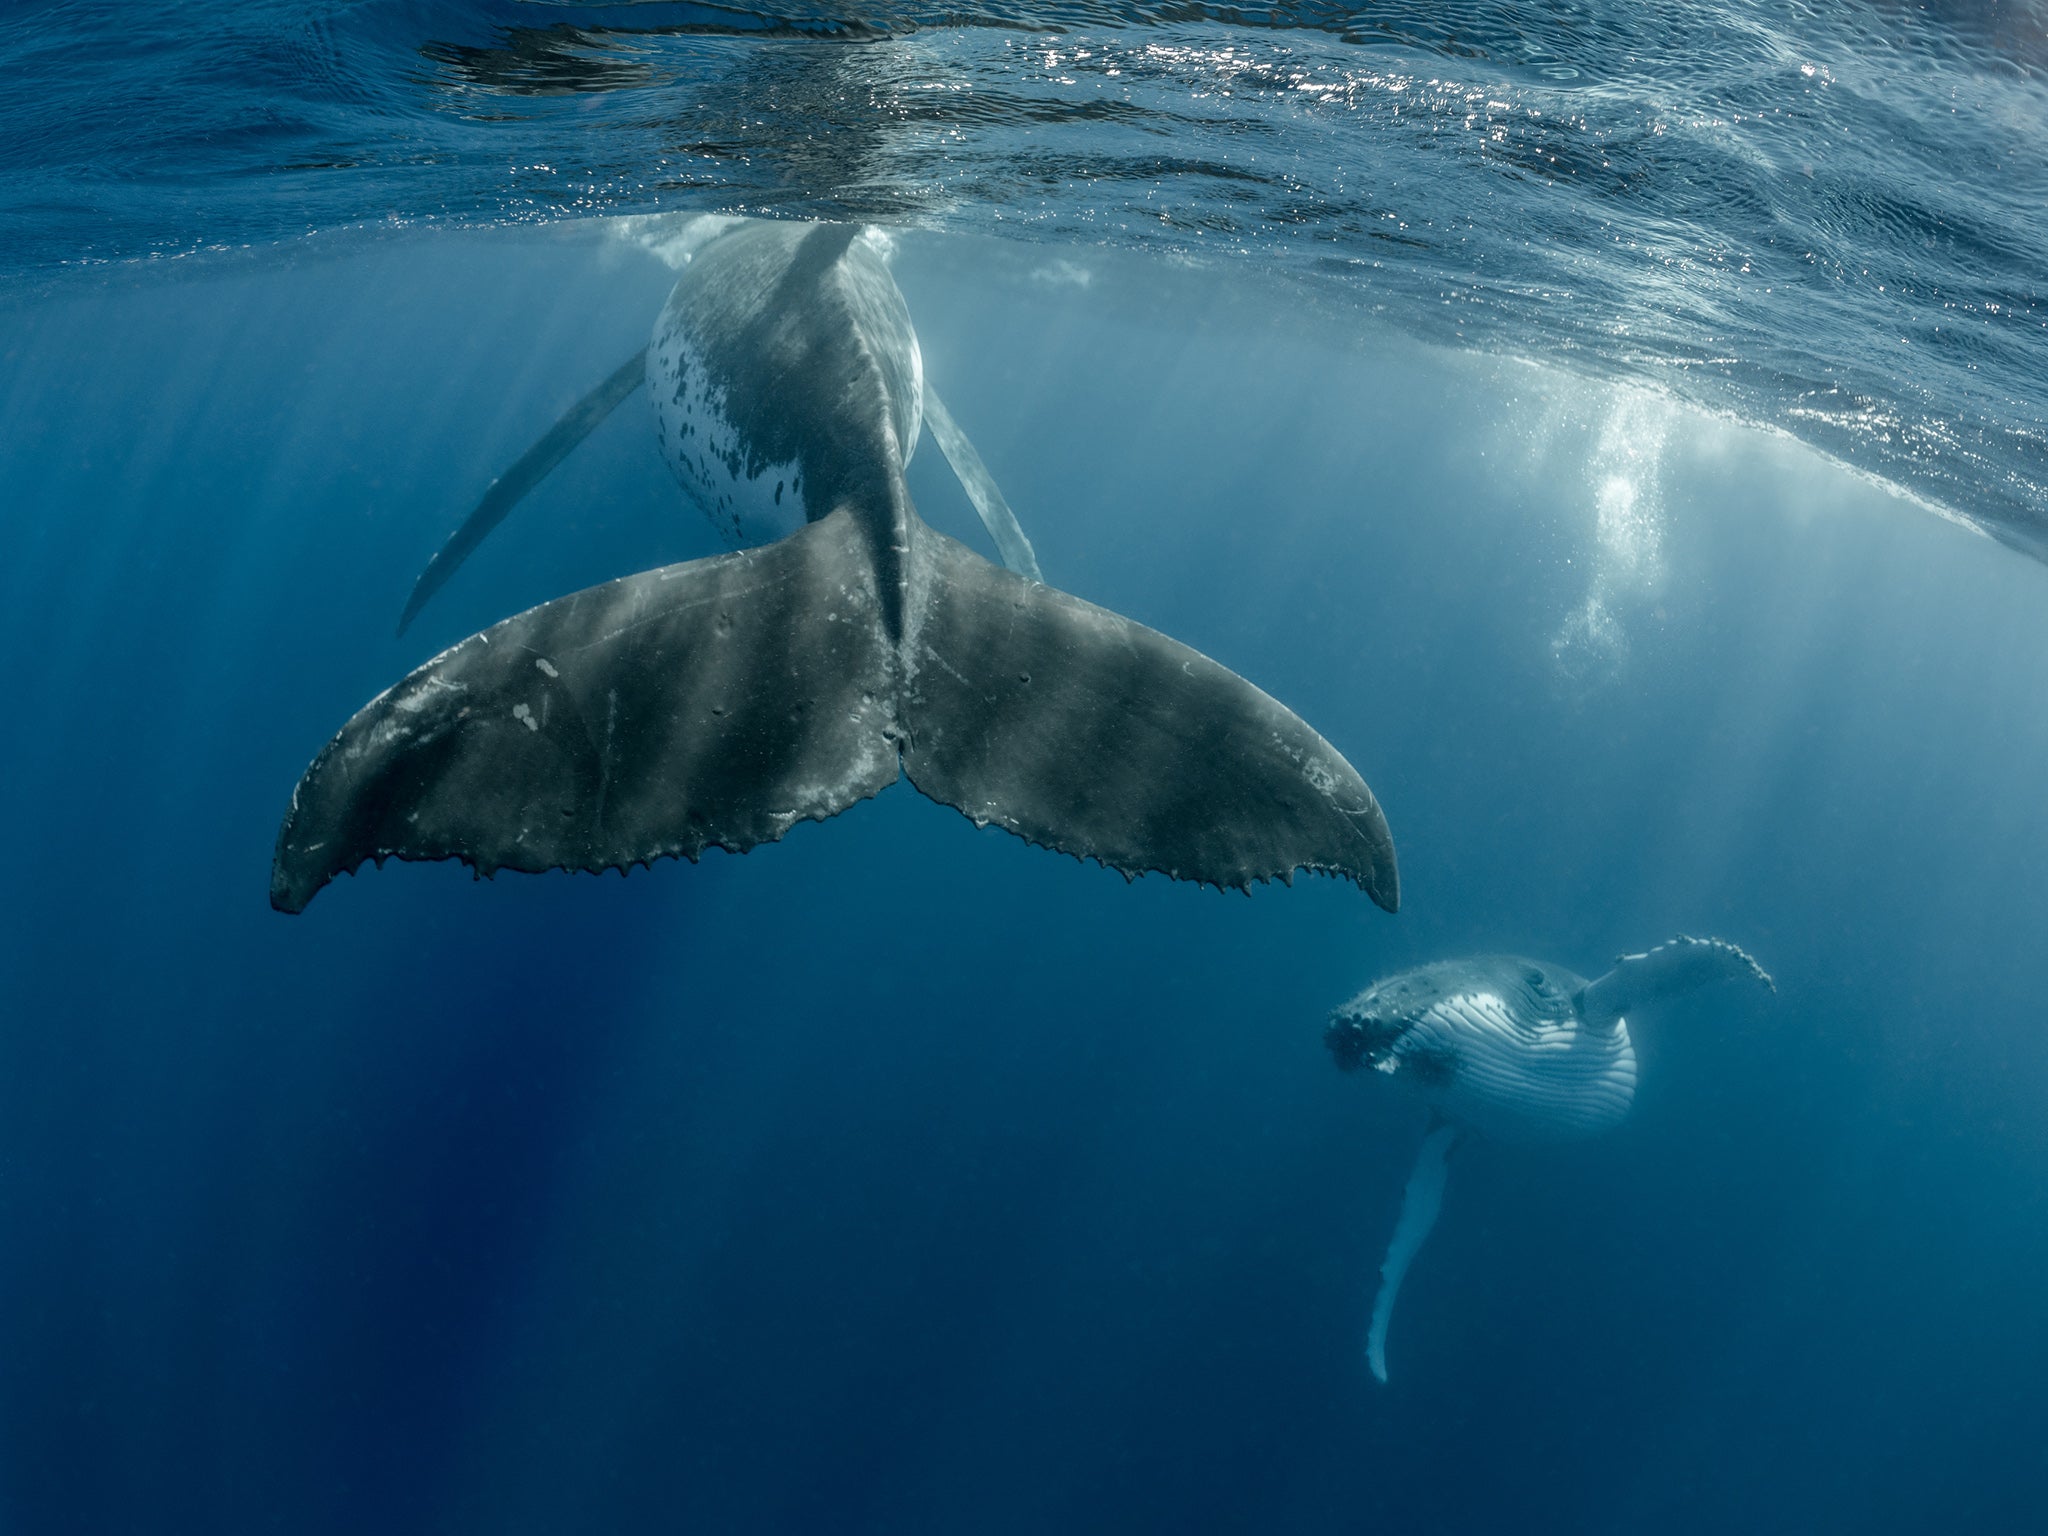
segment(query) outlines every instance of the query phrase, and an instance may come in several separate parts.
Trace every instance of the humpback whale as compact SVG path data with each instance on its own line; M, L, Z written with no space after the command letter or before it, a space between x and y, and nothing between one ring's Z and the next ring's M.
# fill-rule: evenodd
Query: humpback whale
M1563 967L1515 956L1481 956L1431 964L1380 980L1331 1013L1324 1040L1341 1070L1371 1068L1409 1087L1430 1107L1430 1125L1404 1191L1402 1207L1383 1266L1368 1333L1368 1363L1379 1382L1387 1381L1385 1346L1392 1310L1405 1274L1440 1213L1450 1151L1465 1134L1522 1146L1596 1135L1621 1123L1632 1105L1638 1066L1627 1017L1638 1009L1724 981L1751 980L1775 990L1773 980L1749 954L1726 940L1679 937L1645 952L1618 957L1613 970L1591 983Z
M753 222L716 236L694 256L659 317L643 358L628 361L498 483L422 578L416 610L520 496L644 378L670 467L704 508L751 548L640 573L550 601L471 636L423 665L358 711L318 754L295 787L273 858L271 904L298 913L329 880L368 861L461 859L476 872L621 869L718 847L739 853L875 795L901 776L973 821L1112 868L1236 888L1309 870L1349 879L1390 912L1399 902L1393 840L1374 794L1342 755L1290 710L1214 660L1131 620L989 562L921 521L902 470L927 417L943 443L956 428L929 390L903 296L855 227Z
M769 466L703 454L703 445L690 443L678 368L686 337L677 333L695 306L706 276L703 271L680 278L658 324L654 349L643 346L575 404L492 485L419 576L397 626L401 636L489 533L596 428L646 381L651 367L659 377L653 395L658 444L683 490L725 539L739 548L792 532L802 521L800 496L783 502L785 476L766 477ZM986 466L923 372L922 357L899 293L874 242L865 230L849 242L841 260L848 278L878 298L889 319L901 314L905 330L882 349L889 366L911 369L915 380L898 380L898 397L912 405L905 465L917 448L921 415L1001 554L1003 565L1035 580L1043 579L1032 545ZM743 243L767 240L754 222L706 214L689 220L673 242L686 264L708 243L738 233ZM744 515L765 500L765 518ZM784 232L810 226L782 225Z

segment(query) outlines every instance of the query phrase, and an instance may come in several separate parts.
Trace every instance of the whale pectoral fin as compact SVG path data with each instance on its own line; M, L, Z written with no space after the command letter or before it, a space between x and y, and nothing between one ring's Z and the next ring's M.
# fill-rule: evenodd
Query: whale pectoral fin
M1383 1263L1368 1334L1368 1361L1374 1377L1383 1384L1388 1381L1385 1346L1393 1309L1407 1271L1440 1215L1447 1174L1447 1157L1459 1134L1456 1128L1435 1118L1423 1141L1405 1187L1399 1216Z
M1619 957L1613 970L1584 987L1577 997L1580 1018L1590 1024L1605 1025L1625 1016L1644 1002L1674 998L1719 982L1751 980L1775 991L1775 981L1752 956L1735 944L1718 938L1701 939L1681 935L1644 953Z
M273 871L272 905L297 913L328 880L371 859L461 859L479 870L607 869L674 855L694 858L709 845L739 851L779 838L798 820L827 818L896 780L893 659L880 627L872 562L851 516L841 511L774 545L646 572L549 602L472 637L432 660L356 714L302 777L279 835Z
M484 539L536 485L555 469L645 379L645 351L643 347L565 413L524 455L490 485L475 508L423 569L398 623L397 632L403 636L411 622Z
M1149 871L1230 888L1311 868L1353 880L1390 912L1398 905L1398 877L1391 834L1371 790L1347 761L1300 718L1242 678L1185 645L1102 608L1000 569L954 541L919 524L914 549L927 599L905 642L904 769L918 790L984 824L997 824L1035 843L1103 863L1130 876Z
M980 456L927 379L923 394L923 418L999 550L1004 567L1035 582L1044 580L1032 545Z

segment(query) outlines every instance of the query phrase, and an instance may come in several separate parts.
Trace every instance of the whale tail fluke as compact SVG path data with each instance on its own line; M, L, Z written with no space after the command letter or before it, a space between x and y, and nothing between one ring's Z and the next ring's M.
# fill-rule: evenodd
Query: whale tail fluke
M498 624L438 656L356 714L305 772L279 835L271 903L297 913L328 880L371 859L461 859L479 871L620 868L716 846L739 853L880 792L904 769L918 789L975 820L1120 870L1239 887L1307 867L1354 880L1389 911L1399 900L1393 846L1375 799L1355 770L1303 721L1241 678L1185 646L1100 608L1005 571L912 519L910 601L900 637L886 626L872 548L850 513L841 510L769 546L643 573L558 599Z
M738 852L780 837L799 820L826 818L888 786L899 773L890 731L893 660L872 617L877 606L871 557L852 519L838 513L768 546L641 573L557 599L497 624L437 656L354 715L303 775L278 837L271 900L280 911L300 912L327 881L371 859L462 860L479 871L605 870L670 856L694 858L710 845Z
M1368 1363L1376 1380L1387 1384L1386 1341L1394 1306L1407 1271L1435 1225L1441 1210L1447 1175L1447 1158L1459 1132L1453 1125L1438 1121L1425 1137L1404 1190L1401 1209L1381 1270L1380 1283L1374 1301L1368 1337Z
M918 790L984 824L999 825L1037 844L1099 862L1132 876L1152 870L1179 879L1235 888L1309 869L1353 880L1389 912L1398 906L1398 876L1391 834L1372 791L1352 766L1302 719L1238 675L1187 646L1106 609L1004 570L930 528L918 527L916 549L926 601L906 644L905 771Z

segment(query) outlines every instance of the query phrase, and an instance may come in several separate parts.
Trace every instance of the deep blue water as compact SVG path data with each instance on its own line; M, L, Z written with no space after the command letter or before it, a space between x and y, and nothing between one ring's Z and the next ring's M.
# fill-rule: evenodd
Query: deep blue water
M1932 300L1729 308L1722 389L1620 341L1638 317L1720 304L1696 223L1637 207L1692 259L1691 277L1617 247L1575 299L1515 304L1488 271L1509 249L1583 270L1584 188L1503 178L1464 140L1376 276L1312 271L1332 223L1288 225L1263 186L1237 210L1249 255L1099 223L1145 194L1089 158L1149 129L1113 114L994 115L952 149L905 129L888 96L824 95L883 148L794 133L811 41L634 31L684 7L236 5L172 12L25 4L0 21L0 44L48 93L14 94L13 216L0 238L0 632L10 699L0 769L17 826L0 888L0 1530L17 1531L2023 1531L2039 1518L2048 1366L2048 1051L2039 938L2048 921L2048 571L2014 548L2040 510L2039 20L2011 7L1946 19L1897 6L1792 14L1789 73L1744 76L1791 93L1810 55L1925 148L1856 206L1970 208L1985 233L1955 348L1923 372L1886 362L1892 318L1933 316ZM632 401L523 506L403 642L390 632L416 571L491 477L642 339L672 277L640 227L561 220L575 199L510 174L543 141L652 165L628 130L657 90L664 120L716 102L750 131L699 185L600 189L587 213L729 205L911 221L894 262L934 379L1026 523L1051 581L1190 641L1286 699L1352 758L1385 803L1402 856L1399 915L1330 880L1236 896L1117 876L973 827L903 787L755 853L601 879L395 865L338 883L296 920L266 907L271 842L293 780L348 711L445 643L571 587L720 547L679 496ZM1516 950L1584 970L1680 931L1726 934L1771 966L1779 993L1681 1004L1642 1026L1643 1091L1618 1133L1540 1154L1468 1146L1397 1314L1388 1387L1365 1371L1364 1320L1424 1112L1388 1085L1334 1072L1319 1039L1326 1010L1383 973L1461 952ZM1064 11L1065 32L888 23L830 59L896 79L957 66L984 92L1004 51L1074 45L1266 51L1545 92L1568 85L1507 47L1566 34L1634 71L1588 94L1586 127L1707 90L1736 10L1648 6L1237 27L1211 16ZM1387 120L1280 110L1270 95L1179 129L1182 207L1215 210L1226 151L1278 138L1313 182L1341 159L1416 154ZM1993 423L1915 461L1797 427L1795 365L1925 420ZM509 50L515 85L551 59L655 74L557 79L508 116L442 110L459 44ZM1780 152L1737 127L1646 136L1631 197L1680 197L1709 141L1755 167ZM1811 212L1788 175L1759 175L1734 212L1699 213L1732 246ZM1899 212L1840 237L1906 265L1964 260ZM928 518L973 539L972 513L928 442L910 476ZM1815 180L1878 175L1870 120L1815 157ZM1031 239L1008 238L1023 184L1042 188ZM1930 103L1977 80L1969 129ZM597 41L546 31L576 10Z

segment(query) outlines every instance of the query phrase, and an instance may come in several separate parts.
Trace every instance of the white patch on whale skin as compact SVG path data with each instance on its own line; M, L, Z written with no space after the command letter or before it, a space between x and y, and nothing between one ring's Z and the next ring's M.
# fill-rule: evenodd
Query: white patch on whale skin
M799 466L793 461L750 469L751 450L727 414L722 389L714 388L682 320L663 312L648 350L647 381L655 415L658 446L680 485L724 537L740 548L771 543L803 527L807 519Z
M397 689L389 690L379 698L390 696L392 707L409 715L418 713L439 701L442 695L463 692L467 685L436 674L429 673L414 687L401 691Z

